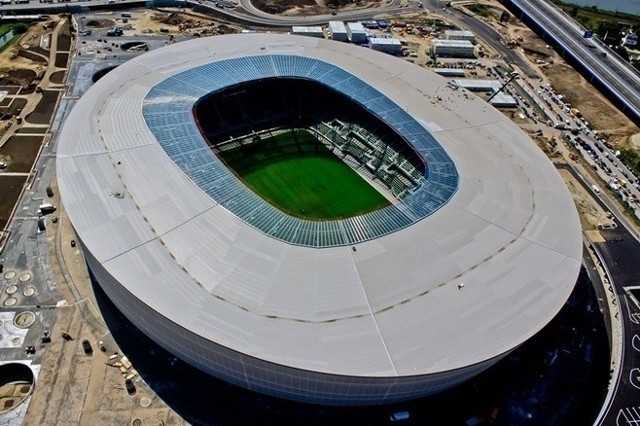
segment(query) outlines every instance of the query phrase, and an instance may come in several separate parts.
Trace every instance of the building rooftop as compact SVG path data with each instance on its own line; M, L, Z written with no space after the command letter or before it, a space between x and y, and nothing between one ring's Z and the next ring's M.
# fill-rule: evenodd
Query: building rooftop
M329 26L332 32L346 32L347 31L344 22L340 21L329 21Z
M367 31L365 27L363 26L361 22L349 22L345 24L349 30L349 31L359 33L366 33Z
M445 36L454 36L471 37L475 37L475 35L472 31L462 30L445 30Z
M495 91L499 90L502 85L498 80L488 79L455 79L451 81L458 86L470 90L488 90Z
M437 39L432 41L432 45L434 46L451 47L463 47L474 48L474 45L468 40L445 40Z
M400 46L402 42L398 39L389 37L370 37L369 40L370 44L385 45L391 45Z
M295 33L323 33L323 28L319 26L292 26L292 31Z

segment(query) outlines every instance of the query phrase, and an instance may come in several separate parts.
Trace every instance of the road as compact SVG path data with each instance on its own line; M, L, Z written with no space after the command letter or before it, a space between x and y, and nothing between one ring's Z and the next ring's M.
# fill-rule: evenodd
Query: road
M601 231L608 242L602 243L594 243L601 254L602 258L609 270L613 287L618 299L623 328L623 347L619 378L615 383L615 393L608 407L605 407L605 414L600 424L633 425L640 424L640 362L640 310L631 299L625 288L631 286L638 286L640 282L640 243L628 233L624 227L620 227L614 230L605 230Z
M594 40L588 40L584 38L584 30L577 26L573 20L546 1L504 0L504 4L520 12L520 19L529 15L530 20L525 19L528 25L538 26L542 31L541 37L546 40L554 39L556 48L563 56L571 58L588 76L588 80L593 83L597 82L608 94L608 98L613 97L623 112L629 116L636 124L640 124L640 74L618 58L614 53ZM602 56L604 52L608 52L606 56Z
M332 20L353 21L372 19L376 17L387 17L423 11L420 3L416 0L409 2L401 0L392 0L379 8L345 11L337 10L336 15L328 14L309 16L283 16L270 14L259 10L252 5L250 0L239 0L239 7L233 8L218 7L215 1L201 0L188 0L184 3L189 6L198 6L208 8L215 12L246 23L255 25L276 27L300 25L322 25ZM40 3L35 0L31 0L28 4L19 4L0 5L0 13L36 14L53 13L62 13L69 10L80 12L81 8L102 9L123 9L135 6L144 6L146 1L136 0L78 0L60 3Z
M0 13L25 14L56 13L63 13L69 10L78 10L82 7L100 8L102 7L119 8L119 9L137 6L144 6L145 0L118 0L116 4L113 0L79 0L60 2L40 2L37 0L31 0L26 3L16 4L15 1L11 4L4 4L0 5Z
M613 393L603 408L599 425L630 425L637 426L640 422L640 343L640 308L634 303L625 289L629 286L640 286L640 242L628 230L625 225L614 229L600 231L606 241L593 243L603 262L605 268L608 272L610 283L618 301L621 317L623 343L618 376L612 378ZM606 210L610 207L592 188L582 175L572 168L568 166L564 168L570 171L576 179L601 207Z

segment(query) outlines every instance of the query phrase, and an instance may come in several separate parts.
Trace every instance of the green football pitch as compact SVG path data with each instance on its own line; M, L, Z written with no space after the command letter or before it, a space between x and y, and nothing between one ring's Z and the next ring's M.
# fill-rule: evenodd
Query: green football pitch
M321 145L314 145L314 150L302 149L305 153L276 154L263 151L251 157L251 167L246 167L248 158L244 157L241 162L245 165L236 170L233 166L233 161L226 160L248 187L271 204L290 215L311 220L329 220L356 216L382 208L390 204L388 200L346 164ZM269 141L264 140L258 143L269 150Z

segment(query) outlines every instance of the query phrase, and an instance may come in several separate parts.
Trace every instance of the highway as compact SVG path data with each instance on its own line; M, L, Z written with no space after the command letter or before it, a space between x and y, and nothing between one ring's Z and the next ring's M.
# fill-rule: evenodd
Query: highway
M504 0L504 4L511 8L522 19L529 25L536 27L542 32L541 37L551 44L564 56L574 61L590 82L605 92L605 96L616 103L636 124L640 124L640 74L618 59L614 53L594 40L584 39L582 30L566 15L546 1L512 0Z

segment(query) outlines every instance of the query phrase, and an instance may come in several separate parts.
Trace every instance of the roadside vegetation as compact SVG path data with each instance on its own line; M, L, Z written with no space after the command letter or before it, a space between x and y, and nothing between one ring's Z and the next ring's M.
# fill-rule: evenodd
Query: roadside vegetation
M630 62L633 66L640 70L640 61L631 59L628 50L621 46L621 41L625 33L634 27L637 30L640 26L640 15L634 15L620 12L600 10L595 6L579 6L557 0L551 0L566 13L574 18L579 24L588 29L593 30L600 40L611 47L623 59Z
M463 6L472 12L477 15L488 18L497 18L500 14L493 7L483 4L478 3L474 4L467 4Z
M620 12L600 10L595 6L579 6L557 0L552 0L554 3L586 28L595 30L601 37L604 37L607 29L611 29L621 27L627 28L640 26L640 16Z
M30 25L28 23L20 22L14 23L0 24L0 37L3 36L12 30L14 35L4 46L0 47L0 53L6 49L18 40L28 29Z
M620 158L627 166L631 171L637 175L640 175L640 154L638 151L631 149L621 149L620 152Z

